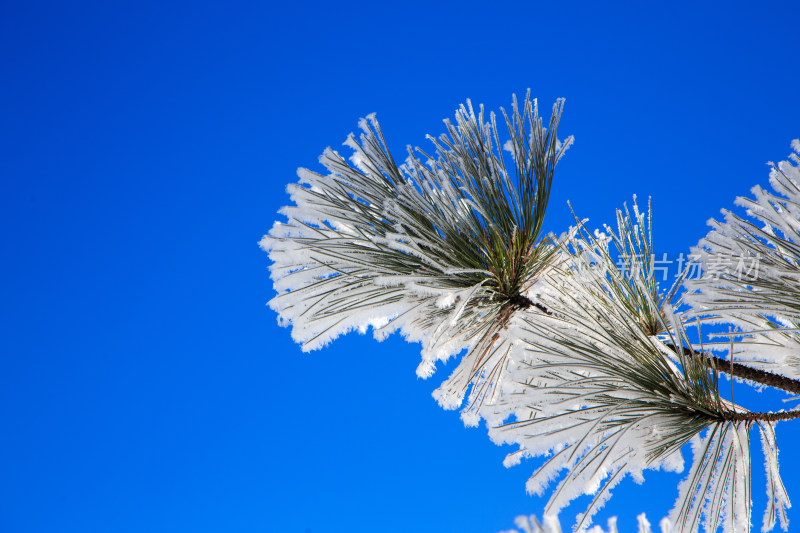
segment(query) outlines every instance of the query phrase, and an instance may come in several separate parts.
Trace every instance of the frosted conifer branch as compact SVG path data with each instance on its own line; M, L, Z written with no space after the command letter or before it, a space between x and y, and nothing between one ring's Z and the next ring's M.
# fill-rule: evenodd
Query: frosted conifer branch
M515 524L518 529L507 530L499 533L562 533L562 527L557 517L549 516L545 516L541 523L535 515L528 516L518 516L515 520ZM599 526L595 526L588 531L588 533L619 533L617 527L617 518L613 517L608 520L607 529L603 529ZM638 524L637 533L653 533L651 526L644 513L637 516L637 520ZM665 517L659 524L661 533L673 533L669 520Z
M585 531L615 485L629 474L640 482L645 469L683 470L682 447L691 441L695 454L669 522L678 532L704 530L747 531L750 527L750 429L758 429L765 452L769 501L764 520L765 532L779 522L785 530L788 499L780 481L772 421L778 418L750 412L719 397L719 368L691 348L683 325L688 315L727 321L746 331L748 338L771 342L775 350L762 356L763 363L792 361L782 350L799 342L800 246L794 238L800 234L797 158L773 168L772 185L789 200L754 188L757 199L748 204L751 215L769 223L764 230L731 214L701 244L707 251L746 250L753 258L769 251L767 277L744 285L725 279L689 287L698 292L687 297L696 314L675 315L677 286L660 293L654 274L651 218L634 208L618 211L616 231L589 233L581 223L559 240L541 234L554 168L573 138L560 142L555 135L563 102L558 100L546 129L529 94L520 108L514 98L512 114L503 113L510 139L501 144L494 114L476 113L469 102L457 111L455 123L445 121L447 133L432 141L435 155L409 149L404 165L394 162L375 116L360 121L361 137L350 136L345 144L355 152L348 161L329 148L320 159L328 175L300 169L300 182L287 188L295 204L281 209L288 221L277 222L261 243L272 259L271 273L278 295L269 303L305 350L312 350L353 329L372 330L378 340L395 331L423 344L418 376L429 377L439 361L464 352L461 363L434 395L445 408L457 408L470 392L462 417L468 425L485 418L494 442L519 444L520 450L507 456L507 466L533 455L548 456L528 482L528 491L540 493L560 477L544 512L551 518L582 493L595 495L587 511L578 517L575 531ZM612 248L630 261L622 272L612 258ZM503 151L511 153L508 166Z
M736 204L745 208L749 217L745 218L723 209L724 221L709 220L712 230L693 251L700 259L705 275L699 279L686 281L687 293L684 300L692 307L686 317L702 317L706 322L730 324L736 327L735 353L729 355L741 362L800 380L800 337L797 332L800 327L800 184L800 140L792 143L794 152L788 160L772 166L769 178L774 193L757 186L751 190L755 198L737 198ZM726 338L718 344L723 349L730 344Z
M295 205L280 210L289 220L277 223L261 243L273 262L270 270L278 294L270 303L283 325L292 325L292 337L307 350L317 349L348 330L373 328L378 340L396 330L423 345L418 375L426 378L434 371L436 362L467 350L459 367L436 393L442 406L457 408L471 383L473 390L465 420L473 422L476 406L497 392L508 352L505 323L516 298L529 292L549 265L556 248L549 237L540 235L554 168L573 138L560 142L555 135L564 101L556 102L548 127L541 122L536 101L527 96L520 107L514 97L511 115L503 113L509 138L505 145L512 155L510 164L504 156L494 113L487 118L481 106L477 114L469 102L457 111L455 123L445 121L447 133L432 141L436 152L434 157L409 149L405 164L398 165L390 153L376 118L371 115L360 123L362 133L358 139L351 135L345 144L354 151L349 163L335 151L327 149L319 160L328 171L326 176L301 168L300 183L288 188Z
M626 209L620 216L619 232L608 238L575 228L565 240L567 257L548 276L539 299L550 314L530 312L515 314L512 324L517 341L503 395L481 409L494 442L519 444L520 450L508 456L506 464L511 466L524 457L543 455L547 458L527 483L529 492L542 494L553 481L559 479L544 512L554 516L572 500L586 493L595 496L587 511L578 517L576 531L583 531L591 525L591 517L610 496L611 489L628 474L641 482L644 469L682 470L681 448L688 442L696 442L695 461L684 482L671 521L679 531L695 531L702 522L706 531L715 531L720 524L728 531L750 530L749 472L750 466L749 430L753 424L739 421L753 414L719 397L718 372L684 349L671 350L668 345L682 347L687 338L679 319L673 315L668 300L653 298L654 272L644 263L632 263L624 273L617 268L608 244L637 242L629 233L647 227L634 204L635 225ZM781 516L788 502L778 490L771 498L770 517ZM764 444L765 453L777 476L777 457L774 448ZM768 442L772 427L761 422L762 441ZM652 247L652 237L640 234L645 248ZM657 324L643 319L651 315Z

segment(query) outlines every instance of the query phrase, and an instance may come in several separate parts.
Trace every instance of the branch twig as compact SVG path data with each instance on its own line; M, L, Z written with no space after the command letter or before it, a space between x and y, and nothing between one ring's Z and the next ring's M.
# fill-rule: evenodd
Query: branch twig
M691 354L698 358L708 366L730 375L796 394L800 394L800 381L795 380L781 375L747 366L743 364L730 361L711 355L701 352L697 352L687 347L683 347L683 351ZM673 351L677 353L677 348L673 345L668 343L666 346Z

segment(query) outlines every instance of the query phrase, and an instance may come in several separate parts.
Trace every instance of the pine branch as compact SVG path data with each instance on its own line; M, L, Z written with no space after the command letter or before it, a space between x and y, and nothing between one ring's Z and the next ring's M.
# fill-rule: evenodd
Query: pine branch
M767 371L750 367L740 363L725 360L713 355L695 351L688 347L683 347L683 352L692 354L709 367L733 376L796 394L800 394L800 381ZM518 295L508 301L522 309L533 307L548 315L553 313L544 306L533 302L525 296ZM677 354L679 350L672 344L665 342L665 346ZM788 419L780 418L768 419L773 420ZM797 418L798 414L789 418ZM757 418L761 420L768 420L765 418Z
M544 313L548 315L552 314L545 306L538 302L534 302L527 297L521 294L519 294L512 297L508 299L508 304L518 309L527 309L533 307Z
M743 364L725 360L716 356L695 351L688 347L684 346L683 353L689 353L710 368L718 370L730 375L796 394L800 394L800 381L777 374L747 366ZM724 413L723 419L730 422L749 421L758 421L773 422L800 418L800 410L776 412L739 412L731 410ZM509 303L520 309L525 309L533 307L548 315L552 315L551 311L541 304L521 295L510 298ZM677 354L679 353L675 345L665 342L665 346Z
M764 528L765 532L779 520L785 530L788 499L779 479L773 422L800 417L800 410L776 413L744 412L720 397L718 372L800 395L800 375L797 380L696 351L670 304L684 278L663 294L655 276L651 209L617 210L617 229L589 232L581 219L561 238L541 235L554 167L572 141L555 137L563 102L558 100L547 128L528 94L521 107L514 97L512 114L503 113L510 139L502 144L494 115L462 105L444 135L433 139L433 157L418 148L398 167L373 115L360 123L362 134L344 143L355 151L349 162L330 148L320 158L329 175L300 170L300 183L289 188L294 204L280 211L289 220L277 223L261 243L273 261L271 272L278 295L269 303L305 350L317 349L348 330L373 328L379 340L395 330L424 345L417 376L430 377L437 362L464 352L458 367L434 395L445 409L466 404L462 417L468 426L485 419L495 442L520 444L520 450L509 456L508 465L533 454L552 454L527 483L529 492L542 492L559 471L568 471L548 501L547 514L555 514L581 493L597 494L575 528L583 531L616 484L627 474L639 475L645 469L676 469L682 446L696 438L695 460L673 513L678 531L696 530L704 516L706 531L716 531L722 517L730 517L734 531L744 531L750 524L750 429L757 425L765 451L769 503ZM776 166L770 180L782 197L755 190L756 201L741 201L767 225L763 230L731 215L701 244L709 265L715 256L761 258L766 273L756 280L717 280L687 291L685 302L706 313L713 311L739 328L741 322L782 337L772 344L783 351L771 361L797 363L800 284L795 282L800 263L800 143L795 141L792 162ZM676 365L654 337L667 334Z

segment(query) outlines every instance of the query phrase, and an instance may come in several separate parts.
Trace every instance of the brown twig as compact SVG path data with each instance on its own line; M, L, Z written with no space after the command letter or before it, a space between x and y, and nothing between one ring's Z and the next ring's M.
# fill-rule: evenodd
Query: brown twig
M725 360L719 357L700 352L697 352L687 347L683 347L683 352L692 354L708 366L736 377L748 380L796 394L800 394L800 381L795 380L781 375L747 366L743 364ZM671 344L665 344L668 348L677 353L677 348Z

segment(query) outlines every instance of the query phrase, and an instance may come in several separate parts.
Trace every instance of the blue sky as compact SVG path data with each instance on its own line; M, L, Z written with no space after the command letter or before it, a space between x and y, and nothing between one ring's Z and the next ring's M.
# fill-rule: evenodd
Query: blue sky
M415 377L419 348L396 337L379 344L367 336L351 335L318 352L302 354L265 304L274 295L267 273L268 258L255 244L271 226L300 165L319 170L316 159L326 146L338 147L362 116L376 111L393 150L400 155L406 144L422 145L467 97L494 110L530 87L546 110L558 96L567 98L561 131L577 139L556 172L546 229L562 232L571 220L567 199L581 216L605 223L632 194L653 198L656 245L672 255L686 250L706 233L705 221L767 177L766 161L786 158L790 140L800 136L796 34L800 8L793 2L666 2L610 6L594 2L289 3L31 2L0 5L0 155L3 301L0 325L0 531L17 532L434 532L491 532L510 527L515 514L540 512L544 501L523 492L533 461L506 470L500 463L509 450L491 445L484 428L465 429L455 413L440 410L429 395L450 368L423 382ZM643 487L625 481L600 519L615 513L629 532L640 509L657 521L671 506L679 476L651 474ZM778 427L783 473L791 497L800 498L800 463L791 448L800 431L789 422ZM756 458L756 524L760 515L760 460ZM751 401L775 409L785 405L760 395Z

